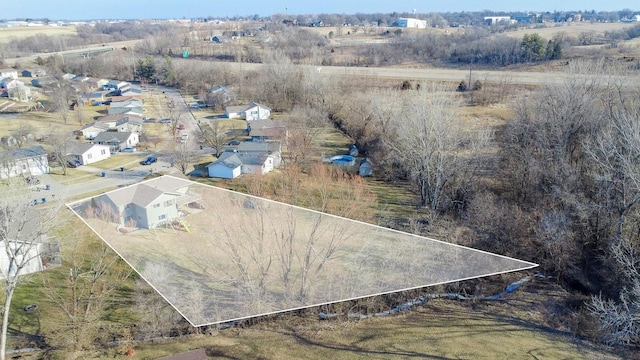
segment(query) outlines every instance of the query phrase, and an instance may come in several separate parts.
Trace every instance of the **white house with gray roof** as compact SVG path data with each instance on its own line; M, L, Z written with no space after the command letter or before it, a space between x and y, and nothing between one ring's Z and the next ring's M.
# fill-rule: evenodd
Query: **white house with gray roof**
M14 149L9 151L0 152L0 178L5 179L10 177L21 176L40 175L49 173L50 170L48 162L47 153L42 146L35 146L31 147Z
M153 229L164 223L170 222L180 217L180 207L198 200L199 196L188 193L188 181L168 176L164 176L106 193L92 200L92 206L103 211L109 211L111 219L123 226Z
M67 159L70 163L78 165L86 165L110 158L111 154L110 148L108 145L104 145L76 142L69 142L67 150Z
M106 131L98 134L95 137L92 141L95 144L106 145L110 146L111 152L118 152L124 148L131 147L135 147L139 142L139 133L129 132L120 132Z
M230 106L226 107L226 117L230 119L236 118L243 119L248 121L261 120L265 120L270 118L271 109L266 106L253 102L247 105L234 106Z

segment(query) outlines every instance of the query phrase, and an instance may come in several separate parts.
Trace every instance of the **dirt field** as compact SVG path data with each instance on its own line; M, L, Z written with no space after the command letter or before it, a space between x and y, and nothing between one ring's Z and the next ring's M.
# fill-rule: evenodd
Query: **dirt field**
M20 27L0 28L0 43L7 43L14 39L20 39L39 34L52 35L73 35L77 34L75 26L41 26L37 27Z

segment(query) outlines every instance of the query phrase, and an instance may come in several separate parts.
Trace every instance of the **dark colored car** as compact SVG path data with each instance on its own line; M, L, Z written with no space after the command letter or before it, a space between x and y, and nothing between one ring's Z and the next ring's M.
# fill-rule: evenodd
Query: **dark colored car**
M142 165L149 165L153 163L157 162L157 158L152 156L149 156L144 160L139 163Z

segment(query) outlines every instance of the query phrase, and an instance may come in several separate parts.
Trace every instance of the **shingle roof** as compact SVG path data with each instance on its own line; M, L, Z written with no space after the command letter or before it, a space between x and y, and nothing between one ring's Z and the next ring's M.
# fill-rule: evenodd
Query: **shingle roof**
M152 179L142 183L106 193L105 196L109 197L116 205L120 206L132 203L142 207L146 207L154 201L160 196L164 194L173 192L181 188L189 185L189 182L173 177L164 176L158 178Z
M34 147L22 148L15 149L5 152L1 153L0 157L6 157L13 160L26 159L28 158L39 157L43 155L47 155L47 153L42 146L32 146Z
M94 139L93 142L101 142L120 143L124 142L128 140L132 133L130 132L110 132L107 131L99 133Z

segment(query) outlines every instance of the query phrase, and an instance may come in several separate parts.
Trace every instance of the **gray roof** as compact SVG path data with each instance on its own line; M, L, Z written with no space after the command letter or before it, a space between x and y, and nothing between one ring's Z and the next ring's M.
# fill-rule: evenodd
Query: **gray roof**
M261 152L270 153L280 151L281 147L280 142L276 141L272 141L268 142L241 142L237 147L238 152Z
M0 158L7 158L13 160L17 160L30 158L39 157L43 155L47 155L47 153L42 146L33 146L33 147L13 149L14 150L7 151L0 153Z
M255 107L259 107L265 109L271 110L270 108L264 105L254 102L251 103L247 105L232 106L226 107L226 111L231 113L232 112L242 112Z
M86 153L88 151L95 146L107 146L105 145L101 145L89 143L75 142L70 142L67 146L67 151L66 155L78 155Z
M116 143L120 143L124 142L128 140L132 133L130 132L114 132L107 131L99 133L94 139L93 142Z
M232 169L238 167L242 165L242 162L238 156L239 155L235 152L223 152L217 160L208 165L208 166L217 165L222 165Z
M87 129L94 128L103 130L107 130L109 129L109 125L107 123L99 122L94 122L90 124L88 124L86 125L81 128L81 130L85 130Z
M189 182L181 179L168 176L162 176L164 177L155 178L136 185L130 186L104 194L117 205L120 206L132 203L142 207L146 207L154 201L160 196L166 193L171 193L181 188L188 186ZM183 194L178 194L174 193L175 196L180 196Z

